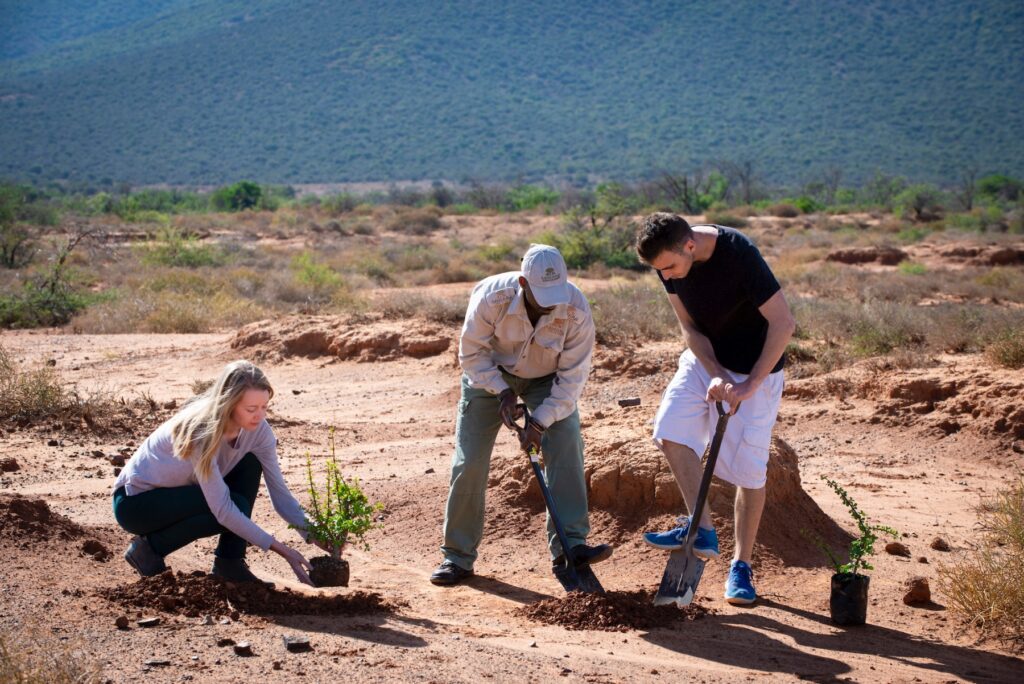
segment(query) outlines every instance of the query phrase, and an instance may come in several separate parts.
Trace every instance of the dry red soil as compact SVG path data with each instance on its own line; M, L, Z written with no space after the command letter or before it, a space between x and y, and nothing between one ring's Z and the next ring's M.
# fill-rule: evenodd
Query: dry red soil
M788 383L773 447L768 502L755 562L759 604L745 609L721 601L725 562L708 562L696 604L684 612L650 607L666 556L639 543L640 531L668 526L682 505L666 464L649 440L649 424L680 349L678 342L654 344L634 350L597 349L594 370L581 401L594 541L615 544L615 556L595 568L609 596L565 598L550 570L543 534L543 507L527 464L509 435L500 435L492 463L485 537L473 581L455 588L435 588L427 579L437 562L458 391L457 330L426 323L295 318L212 335L78 336L44 332L4 333L2 343L17 360L30 366L50 362L65 381L81 389L152 398L153 413L99 435L84 426L33 425L0 433L0 461L16 460L0 477L0 633L40 627L56 641L89 651L110 681L330 681L583 681L587 682L779 680L973 682L1020 681L1024 661L995 643L981 642L946 611L935 581L937 567L973 550L978 500L1006 486L1022 466L1024 373L996 369L978 356L941 357L932 368L896 372L873 363ZM174 572L142 582L120 557L129 537L112 520L110 494L115 469L106 457L130 451L191 392L193 380L213 378L225 362L238 357L258 358L277 389L270 419L279 437L284 473L302 501L307 452L317 461L327 454L329 428L335 428L338 459L385 506L367 551L351 548L352 577L349 588L315 590L298 585L279 556L252 552L251 565L274 589L229 586L203 575L211 563L212 540L191 545L167 558ZM867 626L843 630L828 621L829 568L803 529L841 545L852 529L851 521L819 475L839 480L874 521L897 527L911 557L880 553L874 558ZM726 554L731 551L731 490L718 482L711 501ZM932 579L933 602L918 608L903 604L904 583L915 575ZM282 540L299 543L262 494L253 517ZM306 637L312 650L288 652L283 636ZM252 657L238 656L228 644L251 643ZM949 541L949 552L929 548L937 535ZM620 408L621 397L641 397L640 407ZM143 617L161 618L153 628L136 624Z

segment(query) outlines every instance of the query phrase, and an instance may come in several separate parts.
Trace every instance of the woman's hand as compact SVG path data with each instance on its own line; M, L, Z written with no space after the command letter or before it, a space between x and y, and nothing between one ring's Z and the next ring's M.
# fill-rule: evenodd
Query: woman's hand
M307 585L314 586L308 575L308 571L312 569L310 564L302 554L296 550L280 542L276 541L269 547L284 558L288 562L299 581Z

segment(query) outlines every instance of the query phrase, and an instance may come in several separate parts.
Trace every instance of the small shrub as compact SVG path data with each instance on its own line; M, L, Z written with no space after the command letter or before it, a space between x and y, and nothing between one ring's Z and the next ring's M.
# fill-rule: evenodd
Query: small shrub
M39 369L26 371L22 370L6 350L0 345L0 416L4 421L19 422L38 421L61 413L67 408L68 400L56 374L52 369L45 367Z
M306 251L294 256L290 265L297 283L309 289L311 299L315 301L327 300L345 286L342 276L325 264L320 263L315 260L311 252Z
M898 539L899 533L894 529L887 526L870 524L866 516L849 494L834 480L830 479L824 475L820 476L839 497L848 510L856 525L859 535L850 542L846 562L842 562L832 549L825 544L820 538L814 540L830 560L832 564L836 574L860 574L860 570L870 570L874 568L866 558L874 553L874 545L878 538L878 533L882 533Z
M444 298L415 293L402 292L383 295L378 301L376 307L386 319L403 320L418 317L444 324L458 324L463 321L468 303L468 297L456 298Z
M97 684L103 680L100 664L89 655L91 649L82 644L59 641L39 628L22 629L21 627L0 633L0 682L15 684Z
M800 212L798 208L791 204L787 203L780 203L770 206L768 209L768 213L772 216L783 218L795 218L799 216Z
M801 213L806 214L818 213L824 209L824 205L810 197L806 196L801 196L794 200L794 205Z
M979 520L982 533L978 547L951 564L938 566L938 588L949 600L949 609L985 635L1010 642L1018 649L1024 647L1024 477L1009 488L1000 492L979 507Z
M986 347L985 352L988 358L993 362L1001 366L1012 369L1019 369L1024 368L1024 325L1014 329L1010 329L997 336L995 340Z
M923 275L928 272L927 267L923 264L915 262L903 261L898 266L899 273L916 276Z
M307 468L308 488L311 503L309 507L304 507L307 517L309 535L329 548L332 557L339 558L344 547L352 537L363 542L364 551L370 549L364 538L367 532L374 528L373 515L384 507L379 503L371 504L359 485L358 479L354 479L351 483L345 480L335 454L334 428L330 432L330 456L326 463L326 479L323 485L318 485L314 477L311 457L307 454Z
M215 246L201 243L194 235L187 235L178 228L166 227L159 230L152 244L142 247L142 261L151 266L165 266L191 268L222 265L226 261L224 253Z
M597 339L602 345L619 346L631 340L653 341L677 338L681 334L678 321L668 302L663 289L648 277L641 281L615 286L595 292L589 299L594 318Z
M386 228L391 231L409 233L415 235L427 235L439 229L443 226L441 219L443 212L439 208L432 206L428 207L403 209L395 213L386 223Z
M746 219L736 215L722 212L715 212L709 211L706 215L706 219L708 223L718 225L735 228L744 228L748 223Z

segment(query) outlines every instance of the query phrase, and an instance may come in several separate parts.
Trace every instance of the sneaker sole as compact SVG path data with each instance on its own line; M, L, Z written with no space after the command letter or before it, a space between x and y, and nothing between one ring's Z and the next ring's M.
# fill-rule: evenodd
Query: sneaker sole
M683 548L683 544L672 545L672 546L653 543L645 537L643 539L644 543L653 548L666 551L674 551L679 550Z
M694 555L695 555L704 560L712 560L720 558L720 552L712 550L707 550L694 548Z
M726 602L732 605L748 605L752 604L756 602L757 598L750 599L739 597L730 597L726 596L725 599Z

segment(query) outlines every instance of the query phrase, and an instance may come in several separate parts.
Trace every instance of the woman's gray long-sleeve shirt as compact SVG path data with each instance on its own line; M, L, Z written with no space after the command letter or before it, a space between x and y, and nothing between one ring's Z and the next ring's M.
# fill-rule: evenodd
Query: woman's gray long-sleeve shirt
M297 527L301 536L306 539L306 517L300 505L289 490L280 469L276 448L277 440L269 424L264 419L254 431L242 430L232 447L225 439L213 462L210 476L204 480L196 472L192 461L180 459L174 455L170 422L166 422L145 440L127 463L114 484L114 489L124 486L126 495L132 496L152 489L195 485L199 486L213 514L221 525L256 546L266 551L274 540L273 536L262 529L239 510L230 497L230 491L223 478L234 468L247 453L253 453L261 464L264 478L271 501L277 513L288 523Z

